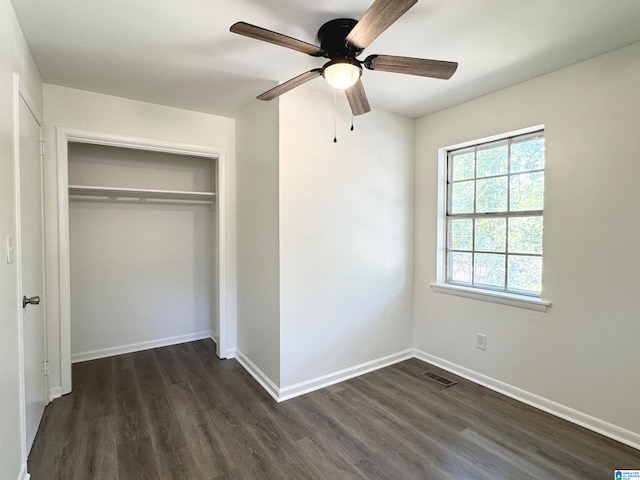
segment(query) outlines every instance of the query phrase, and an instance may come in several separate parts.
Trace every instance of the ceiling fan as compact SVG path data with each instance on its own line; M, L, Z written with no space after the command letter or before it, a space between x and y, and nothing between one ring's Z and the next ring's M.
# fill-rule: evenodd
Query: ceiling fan
M267 101L271 100L319 76L323 76L329 84L335 88L344 90L353 114L360 115L371 110L364 87L361 81L362 66L368 69L414 75L442 79L449 79L457 69L458 64L453 62L387 55L369 55L364 61L357 58L375 39L415 4L419 0L375 0L359 21L352 19L341 18L329 21L320 27L317 34L320 46L315 45L260 27L239 21L230 27L231 32L289 48L316 57L324 57L330 60L320 68L316 68L295 77L261 94L256 98Z

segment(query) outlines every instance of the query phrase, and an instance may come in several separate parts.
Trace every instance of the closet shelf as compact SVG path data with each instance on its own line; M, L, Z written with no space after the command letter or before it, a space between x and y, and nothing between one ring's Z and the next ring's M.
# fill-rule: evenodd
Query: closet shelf
M115 201L122 200L136 200L142 202L149 200L185 202L194 203L212 203L215 199L215 192L209 192L182 191L168 190L146 189L121 188L75 185L69 185L69 199L88 198L99 200Z

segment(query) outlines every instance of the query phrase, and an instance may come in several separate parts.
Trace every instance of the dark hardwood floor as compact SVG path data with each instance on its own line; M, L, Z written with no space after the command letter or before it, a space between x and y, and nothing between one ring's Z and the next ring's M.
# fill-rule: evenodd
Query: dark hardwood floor
M614 478L614 469L640 469L640 451L631 448L507 398L413 359L277 405L235 360L217 360L213 342L206 340L76 364L73 368L74 392L47 405L28 463L33 480L188 479L201 480L264 479L472 479L495 480L557 479L598 480ZM446 389L421 374L429 369L459 382Z

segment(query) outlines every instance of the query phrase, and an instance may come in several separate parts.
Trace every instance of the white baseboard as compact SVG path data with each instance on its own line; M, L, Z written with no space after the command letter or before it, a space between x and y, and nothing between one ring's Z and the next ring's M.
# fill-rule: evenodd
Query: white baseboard
M212 332L209 330L183 335L124 345L89 351L76 353L72 354L72 363L76 363L118 355L140 351L199 340L212 338Z
M235 358L262 387L277 401L279 401L279 388L267 375L239 350L234 350L234 357L226 357L229 358Z
M61 389L60 385L49 389L49 402L50 402L62 396Z
M292 385L280 389L278 401L283 401L347 380L411 358L414 356L412 348L400 352L383 357L328 374L311 379Z
M23 464L17 480L30 480L31 477L27 470L27 465L25 464Z
M503 382L427 353L416 349L414 357L431 364L509 397L573 423L640 450L640 434L628 430L589 415L548 399Z
M403 351L338 371L301 382L281 389L248 358L239 349L235 353L236 359L276 401L280 402L309 393L352 378L405 360L413 357L413 349Z

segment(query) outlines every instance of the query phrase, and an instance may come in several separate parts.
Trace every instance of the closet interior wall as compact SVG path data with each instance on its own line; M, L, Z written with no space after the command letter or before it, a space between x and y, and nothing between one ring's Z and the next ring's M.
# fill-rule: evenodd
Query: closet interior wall
M71 292L71 339L72 361L76 362L202 338L216 337L216 258L215 159L84 143L68 143Z

